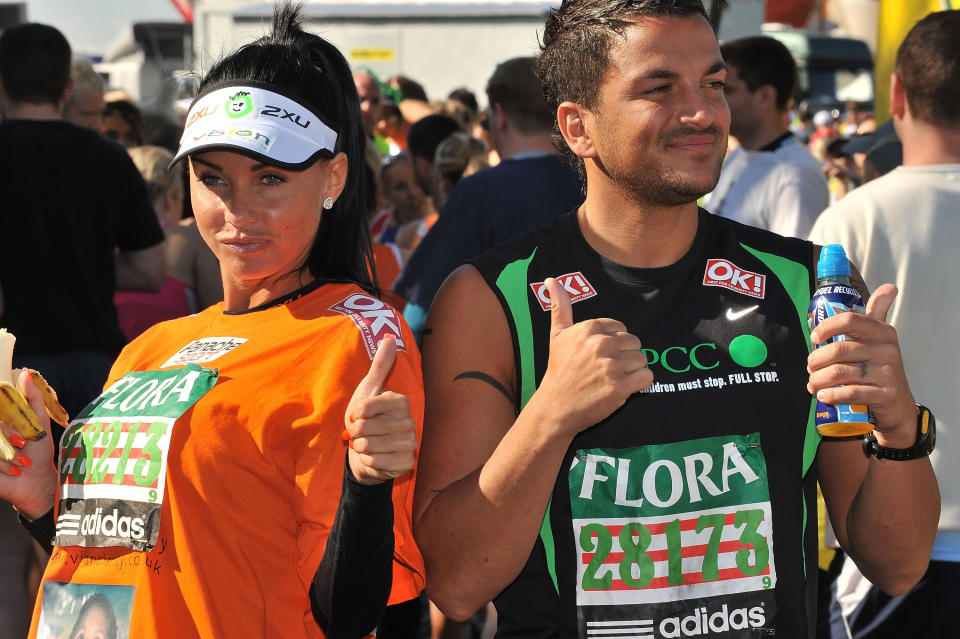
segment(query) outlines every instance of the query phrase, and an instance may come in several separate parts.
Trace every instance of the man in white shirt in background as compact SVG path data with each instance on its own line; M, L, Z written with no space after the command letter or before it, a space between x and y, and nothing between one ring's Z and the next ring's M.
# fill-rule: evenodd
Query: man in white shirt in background
M903 149L903 165L858 188L825 211L815 225L809 238L817 244L842 243L851 262L858 264L868 288L892 281L901 289L887 316L899 335L904 364L912 390L937 415L938 447L930 458L941 489L942 509L930 567L921 582L905 595L891 598L860 577L849 558L837 582L838 594L848 627L846 636L861 639L910 636L930 639L960 637L960 484L960 445L954 418L960 411L955 362L960 358L960 341L950 327L960 310L955 277L960 268L960 218L957 211L960 200L960 72L960 10L932 13L914 26L899 49L891 85L891 116Z
M731 113L730 133L740 144L726 159L716 189L704 200L704 207L714 213L750 225L788 236L805 238L816 218L829 204L828 185L819 164L806 148L790 133L788 111L797 83L796 64L788 49L777 40L763 35L727 42L720 48L728 69L725 94Z

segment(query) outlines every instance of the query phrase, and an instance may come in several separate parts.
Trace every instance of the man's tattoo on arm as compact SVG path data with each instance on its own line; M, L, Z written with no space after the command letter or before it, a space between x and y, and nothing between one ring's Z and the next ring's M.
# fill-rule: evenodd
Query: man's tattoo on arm
M454 381L462 379L476 379L484 382L490 385L506 397L511 404L516 406L516 401L511 392L501 383L489 374L479 371L466 371L455 376Z

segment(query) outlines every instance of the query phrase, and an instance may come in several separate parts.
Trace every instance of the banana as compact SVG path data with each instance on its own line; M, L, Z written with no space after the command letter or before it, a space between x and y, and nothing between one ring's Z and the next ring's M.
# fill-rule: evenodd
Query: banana
M21 411L16 402L16 396L23 397L18 390L11 387L10 381L12 371L10 370L14 337L4 329L0 329L0 413L10 413L10 415L0 414L0 421L6 422L21 432L21 425L27 418L20 415ZM0 460L11 463L17 456L17 451L1 432L0 435ZM29 410L29 414L33 414L33 410ZM6 368L2 367L6 361ZM14 398L8 401L7 397Z
M11 370L13 350L15 339L14 335L0 327L0 420L15 428L23 437L34 440L43 438L47 433L19 388L19 379L22 369ZM46 411L53 420L65 426L68 421L68 415L58 401L56 393L49 385L39 372L28 368L32 380L42 392ZM4 458L3 446L0 442L0 459Z

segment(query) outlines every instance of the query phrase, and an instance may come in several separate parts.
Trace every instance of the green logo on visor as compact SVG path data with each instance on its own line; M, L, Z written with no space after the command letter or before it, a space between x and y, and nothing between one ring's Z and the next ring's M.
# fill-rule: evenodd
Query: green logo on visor
M247 92L239 92L233 96L230 96L225 106L227 116L234 119L241 118L252 112L253 108L253 104L252 100Z

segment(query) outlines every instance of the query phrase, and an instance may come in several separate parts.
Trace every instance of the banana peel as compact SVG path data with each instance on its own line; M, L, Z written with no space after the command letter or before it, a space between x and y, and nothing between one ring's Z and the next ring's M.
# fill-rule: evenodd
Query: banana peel
M27 369L31 375L31 379L34 384L40 391L42 395L46 412L51 419L58 424L66 428L69 422L69 416L67 412L59 402L58 397L56 392L39 372L33 369ZM19 373L21 369L14 369L13 374L15 379L19 380Z
M47 432L32 409L19 387L19 379L22 369L12 369L12 357L15 338L13 334L0 327L0 420L14 428L26 439L37 440L46 436ZM59 403L56 393L37 370L28 369L31 379L41 392L46 410L51 419L65 427L69 420L68 414ZM18 452L2 434L0 434L0 460L10 462L17 458Z
M46 435L46 431L40 423L36 415L19 389L15 387L8 382L0 381L0 420L16 429L24 438L34 440L39 439Z
M8 462L12 462L17 456L19 451L0 433L0 460Z

